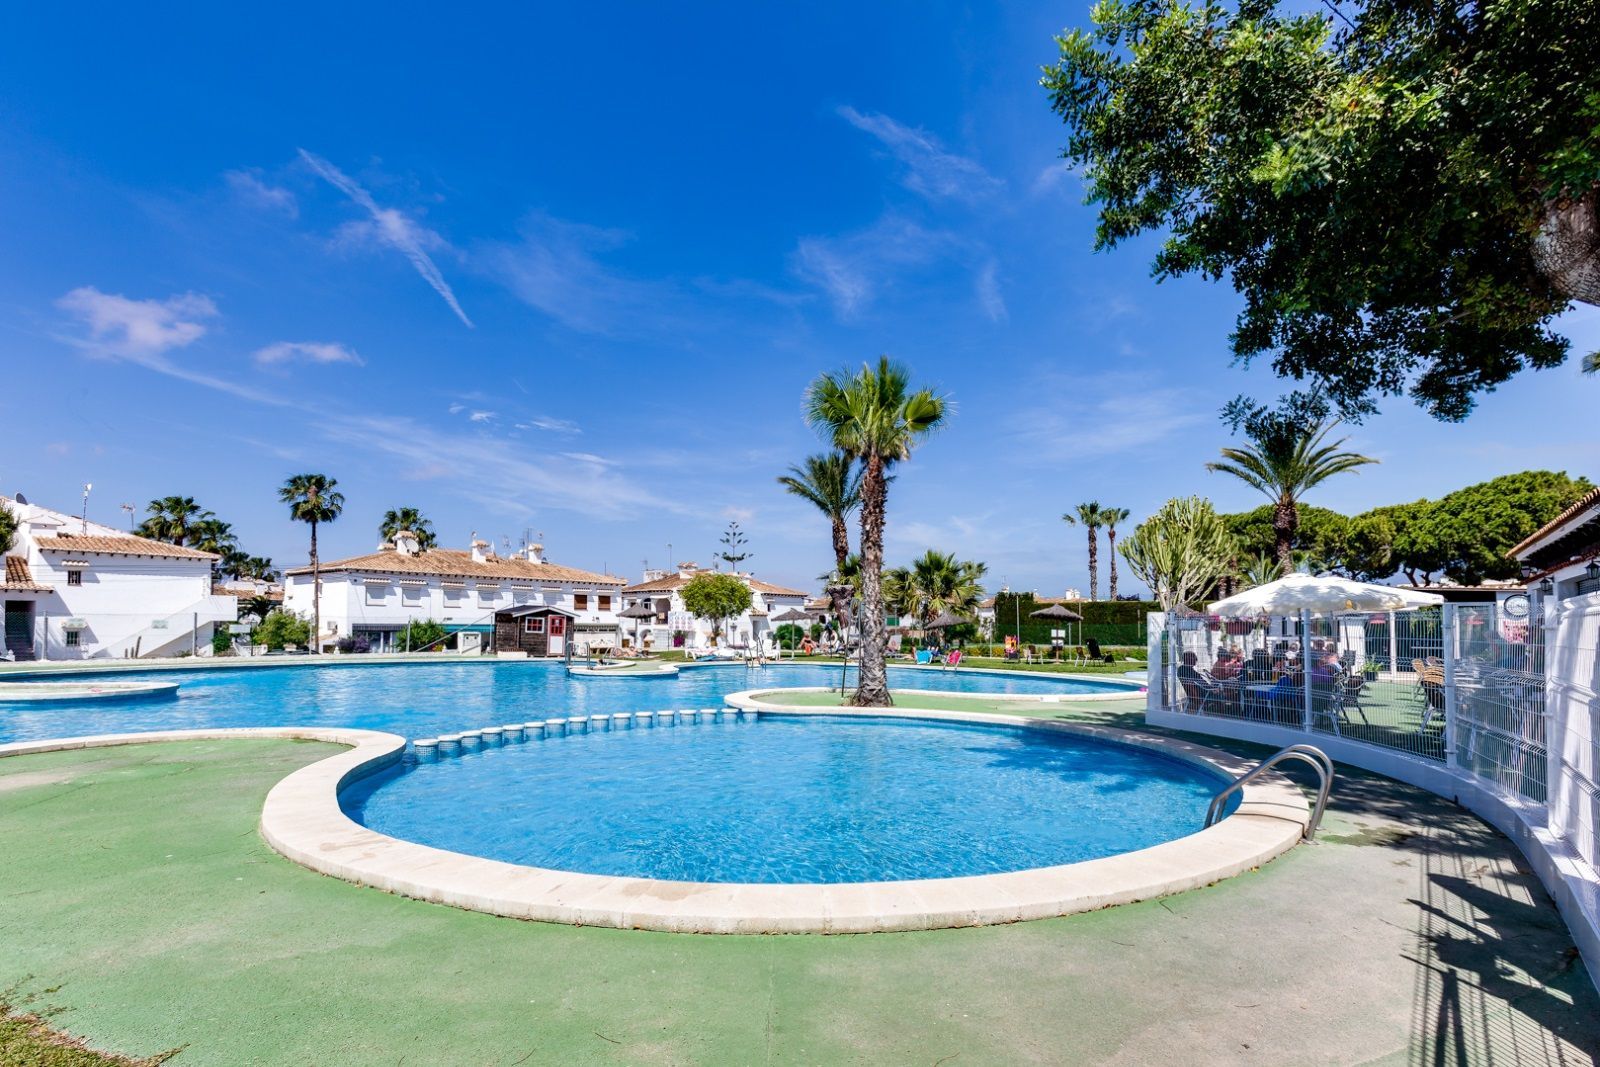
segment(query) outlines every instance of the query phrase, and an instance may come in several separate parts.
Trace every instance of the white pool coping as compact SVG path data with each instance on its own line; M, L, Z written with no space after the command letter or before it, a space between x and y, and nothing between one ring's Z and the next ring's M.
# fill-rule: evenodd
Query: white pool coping
M502 916L575 925L697 933L863 933L990 925L1065 915L1183 892L1259 867L1298 844L1310 810L1303 793L1283 776L1268 774L1245 787L1239 809L1210 828L1145 849L1073 864L983 876L887 882L813 885L699 883L585 874L524 866L441 850L377 833L350 820L337 802L340 789L401 759L407 742L396 735L367 730L289 727L194 730L92 736L0 745L0 756L166 741L290 737L352 746L291 773L268 792L259 827L269 845L288 858L320 873L408 897ZM1235 776L1249 769L1251 760L1184 741L1116 728L1015 716L914 709L785 708L784 714L855 714L996 724L1069 733L1146 749Z
M648 667L640 667L632 663L625 663L604 667L588 667L572 666L567 669L568 676L598 678L649 678L676 677L680 673L678 665L663 663Z
M74 681L0 681L0 705L46 703L68 701L108 700L170 695L178 691L180 683L149 681Z

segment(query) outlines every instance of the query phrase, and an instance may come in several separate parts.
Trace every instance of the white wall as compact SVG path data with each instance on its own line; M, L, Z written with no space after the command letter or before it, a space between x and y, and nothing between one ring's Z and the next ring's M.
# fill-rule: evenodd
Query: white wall
M36 583L52 586L54 592L34 597L36 653L50 659L118 658L137 649L139 655L175 654L203 646L207 652L213 625L233 622L237 609L236 597L212 596L209 561L79 553L44 553L34 550L29 553L29 565ZM79 632L79 646L69 648L63 624L69 618L85 619L89 627ZM89 561L80 586L68 585L70 569L60 565L66 558Z

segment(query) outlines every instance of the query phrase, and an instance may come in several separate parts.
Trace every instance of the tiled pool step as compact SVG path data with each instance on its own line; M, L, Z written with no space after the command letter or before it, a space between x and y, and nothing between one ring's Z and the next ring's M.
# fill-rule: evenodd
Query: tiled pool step
M407 759L424 762L524 741L549 739L579 734L717 723L753 722L759 714L758 710L726 706L695 709L673 709L554 718L479 728L413 740L408 747Z

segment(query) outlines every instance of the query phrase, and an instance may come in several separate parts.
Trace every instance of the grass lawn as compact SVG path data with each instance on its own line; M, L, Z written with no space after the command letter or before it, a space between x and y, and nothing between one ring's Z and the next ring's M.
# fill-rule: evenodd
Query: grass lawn
M1600 1003L1554 911L1505 839L1449 803L1392 782L1343 772L1321 838L1252 873L1176 897L1060 919L976 929L854 936L707 936L581 928L510 920L403 899L312 873L272 853L254 829L266 791L285 774L334 750L316 742L233 740L49 753L0 760L0 989L15 988L8 1000L97 1047L145 1057L180 1048L171 1064L388 1064L1109 1063L1383 1063L1576 1062L1600 1049ZM0 1065L79 1064L11 1021L0 1030ZM1062 706L1051 713L1137 720L1138 700Z

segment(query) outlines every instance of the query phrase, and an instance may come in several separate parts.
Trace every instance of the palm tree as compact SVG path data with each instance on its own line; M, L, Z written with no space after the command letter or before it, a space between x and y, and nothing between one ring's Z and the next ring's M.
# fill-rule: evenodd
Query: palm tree
M1115 602L1118 597L1118 583L1116 541L1116 527L1118 523L1126 521L1130 516L1129 508L1109 508L1103 513L1107 531L1109 566L1109 600Z
M322 474L301 474L288 478L278 492L280 500L288 505L292 520L306 522L310 527L310 563L313 573L313 627L311 644L314 653L320 653L321 638L320 619L320 565L317 547L317 525L335 521L343 511L344 495L334 490L338 481Z
M1088 541L1088 564L1090 580L1090 601L1098 601L1098 583L1097 534L1100 527L1107 524L1109 509L1102 508L1096 501L1078 505L1075 515L1071 513L1063 514L1061 519L1069 525L1082 525L1086 528Z
M826 516L830 523L833 550L836 564L835 574L827 580L834 615L842 628L848 626L848 609L841 582L850 553L847 519L860 505L861 472L849 455L838 451L806 457L803 463L789 467L790 473L778 477L777 481L791 494L808 501Z
M908 571L902 597L906 610L924 625L944 612L970 616L975 613L982 595L981 581L986 572L986 564L973 561L960 561L952 554L943 553L930 549L914 561Z
M887 640L881 582L885 512L890 467L909 459L915 447L946 420L948 405L945 398L926 388L912 390L908 370L882 356L876 366L865 364L856 374L845 370L820 375L806 391L805 418L832 447L860 462L860 533L862 621L863 638L857 690L851 702L856 706L884 707L890 705L885 660Z
M1263 424L1246 430L1252 441L1246 447L1221 449L1222 460L1206 464L1208 470L1230 474L1264 494L1274 504L1274 556L1285 574L1293 571L1293 540L1299 524L1298 503L1303 494L1335 475L1378 462L1367 456L1340 450L1348 437L1324 445L1324 440L1339 421L1333 419L1308 428L1282 422Z
M386 510L380 525L380 540L386 543L393 542L396 535L402 532L409 532L415 536L418 542L418 546L423 552L437 546L437 537L429 520L422 516L418 509L410 507Z
M1241 578L1247 588L1253 588L1274 581L1283 576L1283 572L1277 560L1271 555L1262 553L1252 557L1244 569Z
M140 536L181 546L189 542L191 524L215 518L212 513L200 507L193 497L169 496L156 500L152 500L147 507L148 516L135 531Z

